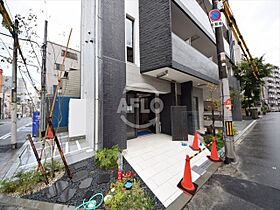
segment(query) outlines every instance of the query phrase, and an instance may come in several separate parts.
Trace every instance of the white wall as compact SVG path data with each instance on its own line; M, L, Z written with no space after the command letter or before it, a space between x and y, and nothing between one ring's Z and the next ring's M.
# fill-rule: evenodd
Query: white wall
M95 5L96 1L88 0L82 0L81 3L81 63L81 98L86 100L86 112L87 114L85 119L86 123L86 140L88 141L92 148L94 148L95 140L94 142L95 136L95 102L95 73L97 70L95 66L95 51L96 47L95 38L95 32L96 32L95 28L96 18ZM89 41L93 39L93 42Z
M69 119L68 123L69 137L77 137L86 135L86 120L85 122L86 116L86 100L84 99L70 99L69 106Z

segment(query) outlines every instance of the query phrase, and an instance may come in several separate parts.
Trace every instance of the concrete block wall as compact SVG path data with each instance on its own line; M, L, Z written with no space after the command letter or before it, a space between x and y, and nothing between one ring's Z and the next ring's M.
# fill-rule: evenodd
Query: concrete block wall
M103 120L103 147L110 147L116 144L122 149L126 149L126 125L121 119L121 113L118 113L117 111L121 98L126 96L123 95L125 89L126 79L125 50L125 9L124 0L101 0L102 16L102 66L101 78L103 91L102 92Z

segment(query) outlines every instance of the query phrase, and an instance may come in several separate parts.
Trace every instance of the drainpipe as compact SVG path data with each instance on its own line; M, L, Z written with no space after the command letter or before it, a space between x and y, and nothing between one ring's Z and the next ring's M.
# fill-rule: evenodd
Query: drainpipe
M95 67L94 76L95 80L94 82L95 86L94 107L95 111L94 122L95 127L94 136L94 147L95 151L103 147L103 124L102 119L103 115L102 108L102 101L100 101L100 92L102 92L102 83L99 78L101 78L100 75L102 71L101 70L99 63L99 59L101 59L101 48L102 46L98 44L101 42L101 29L100 31L102 25L101 20L102 22L102 17L100 17L101 14L99 13L101 5L101 4L100 0L96 0L95 11L96 15L95 22Z

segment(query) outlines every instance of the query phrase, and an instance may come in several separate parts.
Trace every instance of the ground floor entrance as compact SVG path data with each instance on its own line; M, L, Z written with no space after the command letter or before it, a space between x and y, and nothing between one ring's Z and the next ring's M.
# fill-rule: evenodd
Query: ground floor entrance
M156 133L156 123L157 123L156 119L156 115L152 107L156 97L154 93L150 93L133 91L129 91L126 95L127 105L126 122L127 126L127 139L130 139L149 134Z

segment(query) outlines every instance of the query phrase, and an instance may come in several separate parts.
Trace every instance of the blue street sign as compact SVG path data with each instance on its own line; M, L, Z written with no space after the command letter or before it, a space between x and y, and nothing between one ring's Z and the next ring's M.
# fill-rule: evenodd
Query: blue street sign
M221 12L217 9L213 9L215 10L211 10L209 13L209 17L212 22L219 21L221 17Z
M39 124L40 112L33 112L32 123L32 137L34 137L38 136L39 128Z

